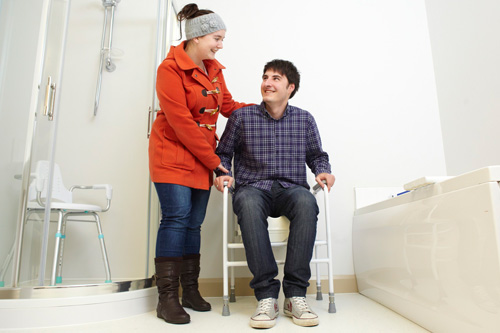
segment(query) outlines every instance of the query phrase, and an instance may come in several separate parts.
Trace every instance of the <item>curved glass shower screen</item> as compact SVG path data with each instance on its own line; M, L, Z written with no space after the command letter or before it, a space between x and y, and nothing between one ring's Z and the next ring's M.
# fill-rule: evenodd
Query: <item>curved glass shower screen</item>
M71 2L71 11L76 13L68 23L70 0L0 0L0 206L2 213L0 217L0 294L10 288L50 286L51 269L53 265L55 223L49 223L56 218L47 211L26 215L27 199L37 162L41 160L56 161L68 175L68 185L78 184L73 181L78 164L98 165L90 176L100 176L109 170L101 167L107 163L95 163L85 155L71 160L71 150L60 142L72 140L81 140L89 147L88 137L75 135L70 130L75 127L83 128L95 134L96 142L100 143L95 149L106 149L99 140L101 134L98 122L82 122L82 115L73 109L71 83L82 79L80 75L65 75L64 94L61 103L61 117L59 117L59 100L61 96L61 82L64 53L70 64L82 46L70 37L66 46L66 30L70 31L69 36L75 36L83 31L75 16L102 19L102 10L99 6L89 7L84 0ZM109 182L107 178L103 183L111 183L119 200L114 200L110 211L103 218L108 250L111 254L110 259L113 282L149 279L154 272L153 260L156 236L159 222L159 206L154 187L149 187L149 199L146 192L147 170L140 170L144 175L141 196L136 196L134 191L129 191L131 172L125 172ZM151 74L163 60L172 42L179 34L175 5L172 0L157 0L158 7L151 4L146 14L149 19L142 21L143 26L137 25L123 27L115 32L119 37L122 30L134 33L139 29L149 29L157 24L156 55L144 53L131 60L146 65L142 72L147 74L147 80L156 81ZM65 286L102 283L100 273L99 256L89 256L89 264L97 267L95 271L86 270L79 260L65 262ZM107 99L102 101L103 117L96 118L100 121L117 109L118 99L125 99L107 84ZM107 78L109 84L118 74L135 78L135 66L130 66L129 58L123 58L114 75ZM116 225L121 227L125 225L138 236L133 248L121 240ZM158 103L152 82L140 91L150 101L152 110L157 110ZM132 198L139 208L136 218L129 218L126 225L122 215L131 206L125 199ZM77 242L68 242L64 252L69 256L80 252ZM132 264L124 261L123 248L131 251L134 259ZM147 143L144 126L135 134ZM119 41L127 47L126 43L137 45L137 40L129 38ZM113 163L120 164L108 150L98 154L108 154ZM123 6L123 14L132 15L127 7ZM89 172L89 168L78 168L78 173ZM87 62L79 62L82 68L86 71ZM153 41L145 49L155 49ZM120 82L120 88L128 87L125 82ZM77 93L81 94L85 87L80 86ZM150 115L150 122L154 121L154 111ZM129 98L137 100L138 93ZM107 174L115 175L116 168ZM83 222L78 228L87 228ZM148 221L143 217L147 211ZM134 267L128 270L122 267Z
M0 206L2 213L0 224L0 286L44 285L48 242L48 225L50 221L50 213L31 214L30 223L25 223L26 205L31 175L37 160L53 160L56 129L58 100L57 90L61 80L62 64L65 37L69 6L69 0L19 1L11 0L3 0L0 4L0 34L1 56L0 83L0 155L3 161L0 165ZM23 236L31 241L22 242Z

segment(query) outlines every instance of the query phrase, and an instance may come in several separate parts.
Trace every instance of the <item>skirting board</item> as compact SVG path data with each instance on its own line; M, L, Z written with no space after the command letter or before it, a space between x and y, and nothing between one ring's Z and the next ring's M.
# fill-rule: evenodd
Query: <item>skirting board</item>
M200 293L205 297L222 297L223 291L223 278L206 278L199 280L199 285ZM335 293L357 293L358 291L356 279L355 275L340 275L334 276L334 287ZM254 296L253 290L248 286L252 278L250 277L240 277L235 279L235 294L239 296ZM307 294L316 294L316 280L310 280L310 285L307 291ZM328 279L321 280L321 290L323 294L328 293Z

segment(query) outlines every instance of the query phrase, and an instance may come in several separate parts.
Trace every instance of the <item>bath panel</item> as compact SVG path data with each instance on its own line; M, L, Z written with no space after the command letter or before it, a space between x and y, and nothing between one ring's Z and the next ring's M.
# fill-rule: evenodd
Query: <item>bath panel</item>
M401 196L358 209L355 213L353 224L353 249L355 272L360 292L399 313L432 332L491 332L500 330L500 188L498 182L500 178L500 166L486 168L419 188Z

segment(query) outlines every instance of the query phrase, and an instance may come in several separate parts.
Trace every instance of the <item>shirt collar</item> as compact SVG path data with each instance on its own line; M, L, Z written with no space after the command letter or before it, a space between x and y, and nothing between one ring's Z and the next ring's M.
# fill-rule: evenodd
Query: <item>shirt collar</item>
M271 116L265 107L265 104L263 100L260 105L261 112L262 112L264 116L268 117L268 118L276 120ZM291 106L287 103L287 105L282 117L279 119L277 120L280 120L288 116L289 114L292 110Z

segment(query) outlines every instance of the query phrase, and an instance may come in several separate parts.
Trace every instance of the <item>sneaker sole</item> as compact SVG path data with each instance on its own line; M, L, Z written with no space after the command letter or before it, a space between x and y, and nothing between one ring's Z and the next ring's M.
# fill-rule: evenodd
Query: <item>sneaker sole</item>
M274 327L276 323L276 319L265 321L258 320L260 321L258 321L250 319L250 326L253 328L270 328Z
M291 317L293 321L296 325L306 327L315 326L319 325L319 318L314 318L300 319L294 316L293 315L292 313L286 310L284 310L284 314L289 317Z

